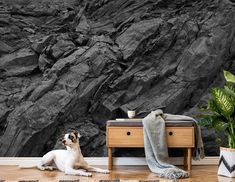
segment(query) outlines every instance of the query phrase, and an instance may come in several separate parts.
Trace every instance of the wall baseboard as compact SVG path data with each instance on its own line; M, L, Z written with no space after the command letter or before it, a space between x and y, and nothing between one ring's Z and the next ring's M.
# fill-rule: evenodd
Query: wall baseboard
M42 158L38 157L0 157L0 165L10 165L29 166L33 166L37 164L40 160ZM114 160L113 163L115 165L147 165L146 161L144 157L114 157L113 160ZM217 156L215 157L205 157L205 158L198 161L192 161L192 165L218 165L219 157ZM107 165L108 163L108 158L106 157L85 157L85 160L91 165ZM183 157L172 157L169 162L172 164L177 165L183 165Z

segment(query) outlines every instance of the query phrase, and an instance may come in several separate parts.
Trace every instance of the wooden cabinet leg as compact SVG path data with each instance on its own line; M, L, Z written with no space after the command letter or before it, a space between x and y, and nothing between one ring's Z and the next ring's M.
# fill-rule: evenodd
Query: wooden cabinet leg
M112 154L112 149L110 146L108 149L108 169L111 170L112 170L113 163Z
M192 148L187 148L187 169L189 172L192 168Z
M187 170L187 149L185 147L184 152L184 169Z

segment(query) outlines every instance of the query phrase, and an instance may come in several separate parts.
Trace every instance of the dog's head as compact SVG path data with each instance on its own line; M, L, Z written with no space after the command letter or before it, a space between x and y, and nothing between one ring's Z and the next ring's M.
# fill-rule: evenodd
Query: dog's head
M66 146L70 146L76 143L78 143L79 138L81 137L79 133L80 132L75 131L71 131L73 132L66 133L62 139L61 140L62 144Z

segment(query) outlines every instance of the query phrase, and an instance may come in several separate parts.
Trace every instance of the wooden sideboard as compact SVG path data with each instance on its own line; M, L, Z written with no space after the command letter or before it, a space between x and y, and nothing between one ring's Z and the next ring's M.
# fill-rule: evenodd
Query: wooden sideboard
M144 127L138 126L139 127L127 126L107 126L106 133L106 144L108 148L108 164L109 170L112 170L113 163L112 152L112 148L116 148L115 147L119 148L123 147L123 148L127 147L140 148L144 147L143 128ZM195 145L194 138L194 127L180 127L176 126L178 127L166 127L167 143L169 148L185 148L184 163L185 168L190 171L191 170L192 162L192 147L193 149Z

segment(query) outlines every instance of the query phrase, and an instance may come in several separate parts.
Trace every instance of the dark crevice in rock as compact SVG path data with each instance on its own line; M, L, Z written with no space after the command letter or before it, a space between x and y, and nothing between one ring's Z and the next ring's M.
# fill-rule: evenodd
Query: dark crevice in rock
M7 118L9 114L11 111L12 110L7 110L9 111L5 111L5 113L1 116L0 121L0 135L1 137L4 133L6 129L7 125Z

